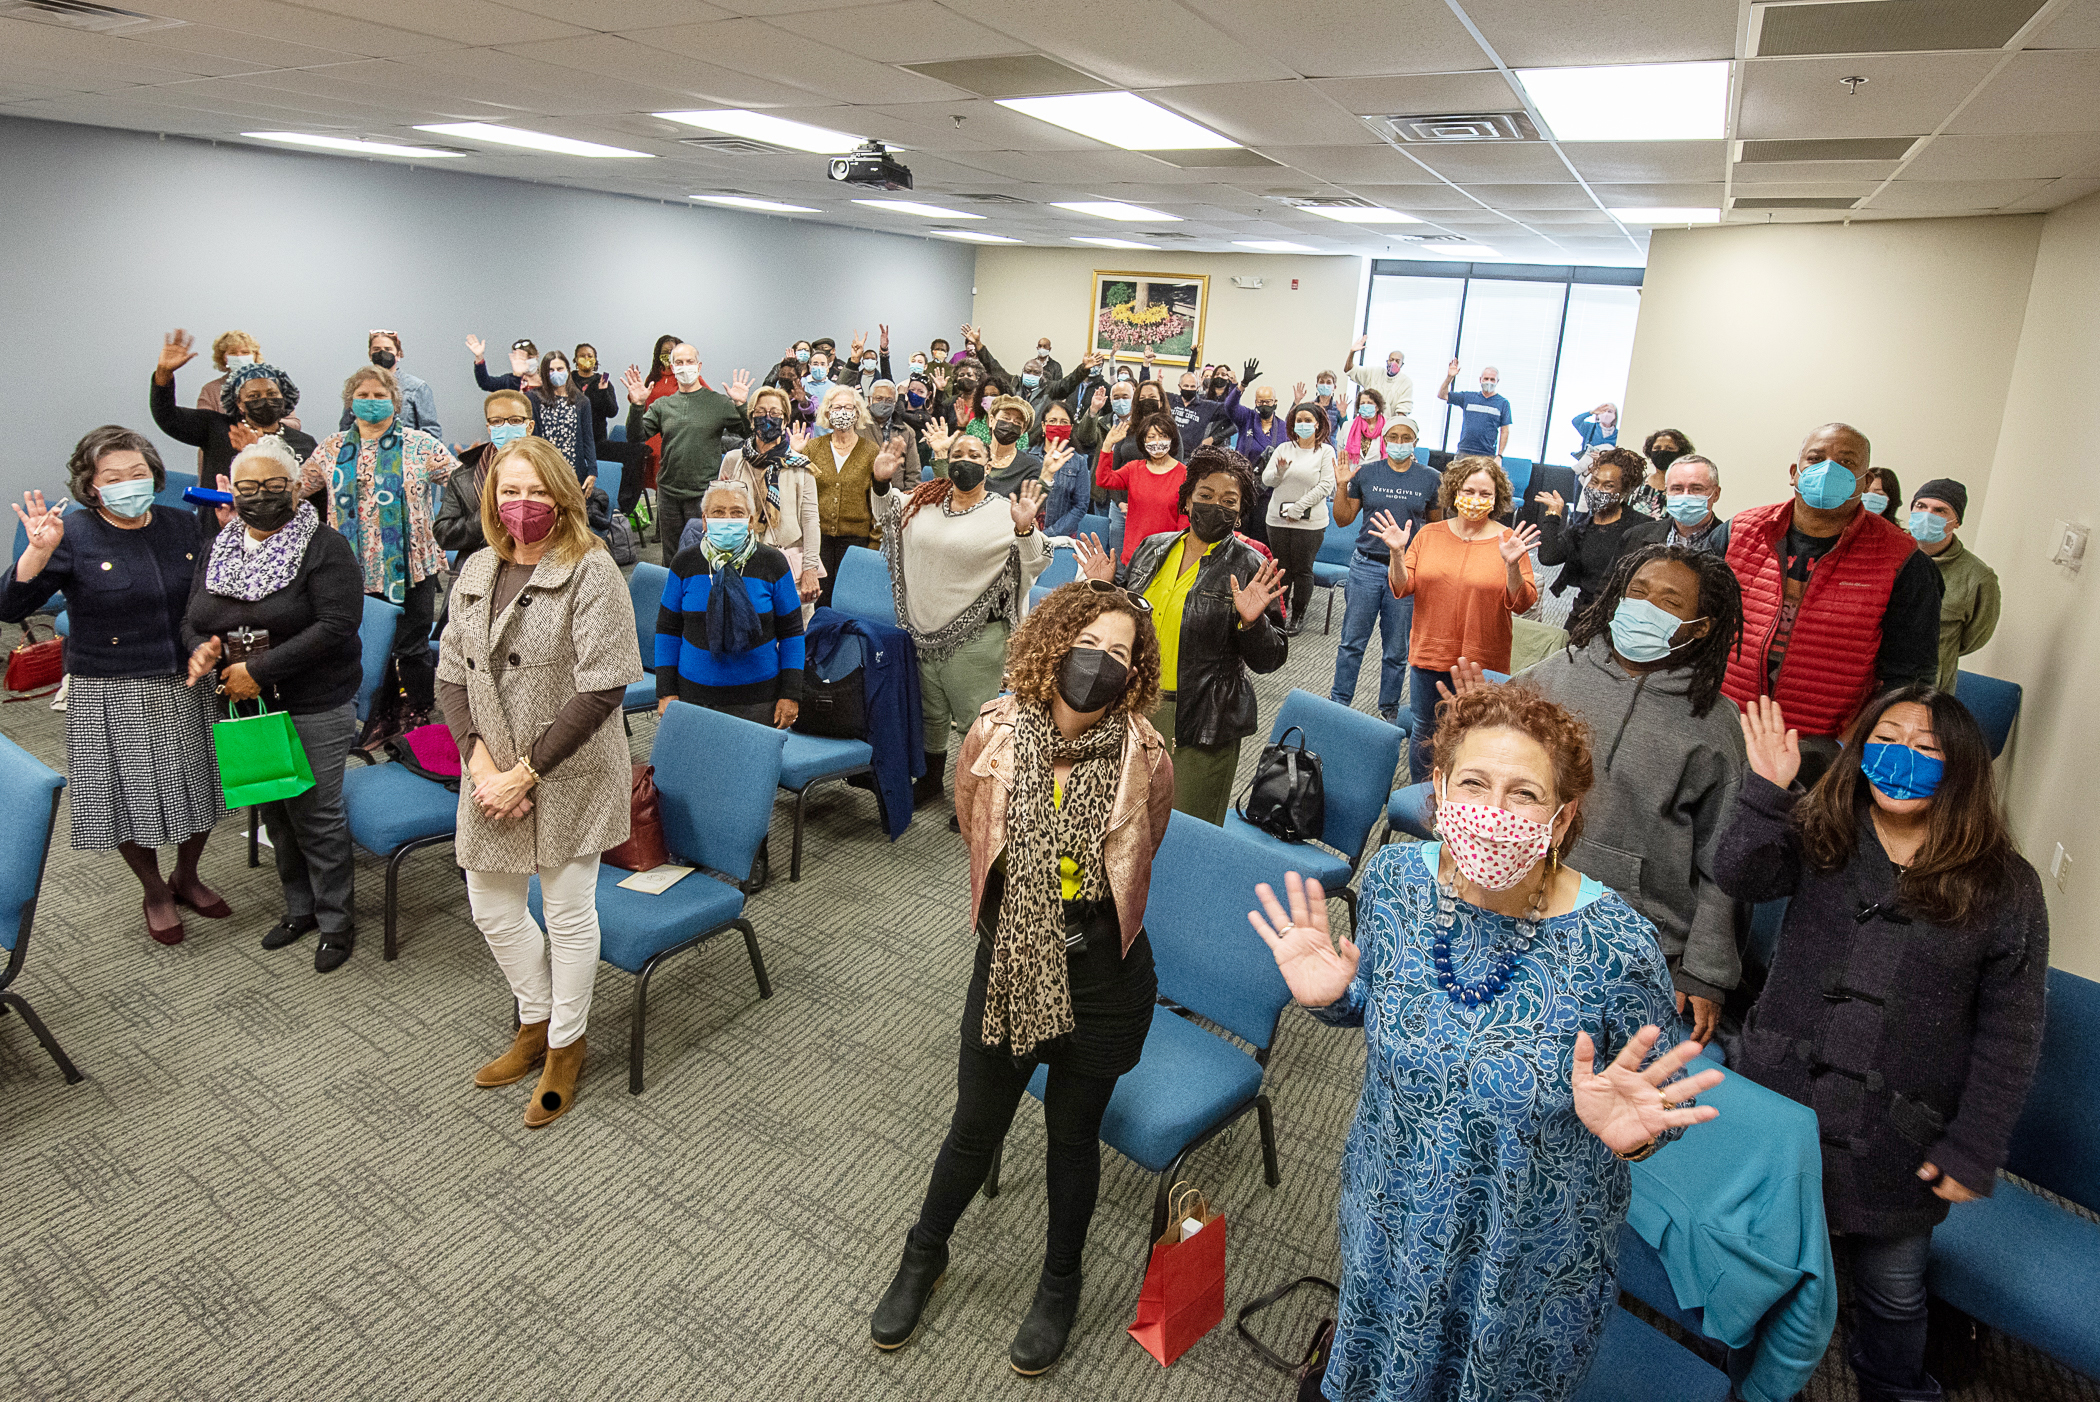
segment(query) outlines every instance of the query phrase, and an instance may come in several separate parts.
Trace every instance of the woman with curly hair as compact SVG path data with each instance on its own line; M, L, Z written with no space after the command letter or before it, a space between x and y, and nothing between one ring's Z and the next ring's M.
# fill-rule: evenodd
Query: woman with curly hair
M195 357L194 344L188 332L178 329L166 336L151 382L148 407L157 427L174 440L199 449L199 484L227 491L231 485L223 480L238 452L264 437L279 437L301 459L313 451L317 442L288 419L300 398L299 390L286 373L274 365L254 360L234 367L222 378L219 407L188 409L176 404L173 374ZM225 513L219 524L230 521L232 513Z
M948 1240L960 1216L983 1184L1037 1064L1044 1065L1049 1223L1043 1269L1033 1301L1010 1347L1010 1365L1026 1377L1046 1371L1061 1355L1078 1311L1083 1247L1099 1189L1099 1126L1118 1078L1136 1066L1150 1025L1157 984L1143 924L1151 862L1170 820L1174 768L1165 743L1144 717L1159 695L1161 652L1146 602L1110 584L1089 580L1064 585L1047 597L1013 636L1005 696L983 709L970 729L958 765L957 799L971 855L971 901L979 947L962 1021L956 1108L898 1270L870 1321L875 1345L889 1351L908 1343L949 1263Z
M1650 924L1621 897L1560 859L1580 834L1593 773L1588 726L1529 685L1481 688L1445 704L1433 743L1439 841L1385 846L1365 865L1355 940L1332 941L1320 885L1287 877L1288 907L1264 884L1250 921L1269 945L1294 998L1324 1023L1365 1029L1369 1067L1340 1170L1341 1299L1323 1395L1333 1402L1480 1402L1508 1397L1563 1402L1581 1387L1617 1298L1613 1256L1630 1200L1630 1163L1718 1112L1687 1102L1722 1079L1718 1070L1678 1079L1698 1044L1657 1045L1672 1013L1667 973Z

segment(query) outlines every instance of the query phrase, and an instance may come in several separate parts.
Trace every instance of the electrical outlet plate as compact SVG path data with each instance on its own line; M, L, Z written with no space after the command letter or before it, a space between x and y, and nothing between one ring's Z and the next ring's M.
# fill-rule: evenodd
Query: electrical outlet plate
M2051 563L2063 566L2075 573L2081 569L2090 529L2082 524L2057 521L2056 549Z
M2050 874L2060 890L2065 890L2070 869L2073 862L2064 845L2060 842L2056 844L2050 866Z

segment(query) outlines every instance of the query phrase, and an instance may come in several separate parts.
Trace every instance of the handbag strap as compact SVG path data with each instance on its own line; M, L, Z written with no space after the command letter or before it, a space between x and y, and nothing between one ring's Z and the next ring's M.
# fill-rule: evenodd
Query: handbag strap
M1254 1336L1246 1325L1250 1317L1276 1304L1299 1289L1309 1285L1323 1288L1339 1297L1339 1286L1324 1278L1307 1275L1286 1283L1247 1303L1238 1310L1235 1328L1265 1362L1282 1371L1296 1372L1312 1359L1318 1347L1319 1337L1317 1332L1302 1356L1294 1361L1280 1356Z
M22 640L21 647L30 647L38 644L40 640L36 638L31 622L26 617L19 624L22 634Z

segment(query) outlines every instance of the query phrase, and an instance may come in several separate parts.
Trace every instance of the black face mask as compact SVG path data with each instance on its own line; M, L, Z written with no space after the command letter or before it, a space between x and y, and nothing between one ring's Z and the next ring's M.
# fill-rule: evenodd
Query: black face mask
M1181 396L1184 403L1192 404L1198 397L1198 392L1195 388L1187 389L1181 391Z
M397 357L393 351L381 349L370 352L370 359L372 363L382 368L392 369L397 364Z
M1224 539L1235 530L1239 522L1238 510L1215 503L1193 503L1188 511L1192 532L1205 544L1214 544Z
M268 491L251 496L236 495L234 503L237 514L244 523L256 530L274 532L290 521L297 509L297 502L292 490Z
M776 440L782 435L785 426L783 420L778 415L761 415L754 418L753 425L757 436L763 440Z
M1123 694L1130 674L1128 666L1107 652L1082 645L1073 647L1061 664L1057 682L1059 695L1074 711L1085 714L1103 710Z
M1666 471L1669 465L1684 453L1683 449L1657 448L1650 455L1651 463L1657 471Z
M1019 426L1006 422L995 424L992 430L993 437L1001 444L1011 444L1019 439L1021 432Z
M256 427L267 427L281 421L287 410L286 401L279 397L271 396L245 401L242 405L242 412L250 424Z
M1272 403L1258 403L1256 407L1260 418L1265 421L1273 418L1276 406Z
M986 464L973 460L950 460L948 476L956 491L967 492L976 490L984 481L987 468Z
M1211 391L1214 396L1222 398L1227 392L1231 386L1231 381L1224 379L1214 379L1210 384Z

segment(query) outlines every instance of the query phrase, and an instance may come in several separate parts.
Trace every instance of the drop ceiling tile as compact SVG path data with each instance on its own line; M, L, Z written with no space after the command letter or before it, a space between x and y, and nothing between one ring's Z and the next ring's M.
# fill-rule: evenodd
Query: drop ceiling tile
M1409 143L1408 150L1443 176L1460 183L1479 182L1508 183L1572 183L1576 178L1550 145L1542 142L1468 142L1464 143Z
M2100 49L2100 0L2073 0L2028 45L2029 50L2046 49L2066 50L2081 49Z
M1562 149L1584 179L1637 183L1713 179L1721 175L1730 156L1730 142L1719 141L1568 143Z
M1873 190L1880 182L1873 180L1824 180L1747 183L1738 180L1732 188L1737 197L1757 199L1772 198L1860 198Z
M131 82L166 82L189 76L212 76L268 66L185 52L106 35L14 19L0 19L0 51L13 60L60 67L108 69L110 77L121 72Z
M43 85L27 82L17 82L0 77L0 107L11 107L14 103L73 96L76 90L64 87Z
M1025 47L1009 36L970 21L968 7L951 10L929 0L908 0L904 3L875 4L840 15L837 22L813 29L807 16L796 16L777 24L869 61L890 64L942 62L1012 54Z
M276 0L153 0L145 7L155 14L196 24L211 24L249 34L266 35L279 42L304 44L342 54L370 57L386 57L458 46L455 40L388 26L371 17L345 15ZM149 31L148 38L163 36L169 31ZM485 42L489 36L482 34L469 42Z
M2037 194L2049 181L2016 179L1959 181L1898 179L1875 196L1869 207L1905 211L1934 211L1995 210Z
M304 7L352 19L450 40L467 45L487 44L494 36L520 42L574 35L589 32L579 25L528 13L488 0L368 0L300 0Z
M121 95L72 94L61 97L15 104L11 114L36 119L171 134L214 134L221 125L202 113L187 113L149 102L130 100Z
M1890 56L1755 60L1746 63L1738 137L1753 139L1913 135L1935 129L1989 71L1998 56L1990 53L1940 53ZM1858 75L1870 79L1850 95L1838 79Z
M1737 188L1777 183L1878 181L1892 175L1898 163L1894 161L1834 161L1830 162L1738 162L1732 166L1732 179Z
M809 15L832 9L844 10L864 7L871 0L714 0L718 6L741 16L758 17Z
M1522 207L1543 208L1596 209L1596 203L1580 184L1479 184L1467 182L1465 188L1472 194L1498 210Z
M962 7L972 20L1015 38L1012 53L1036 48L1071 66L1127 88L1281 80L1296 74L1273 54L1274 33L1256 33L1242 40L1196 20L1189 11L1172 4L1133 4L1126 0L1063 0L1047 5L1038 0L968 0ZM1338 47L1350 36L1335 35Z
M903 123L895 138L919 149L939 150L1072 151L1097 151L1111 148L1068 130L1016 112L985 98L958 95L948 100L905 104L878 104L856 109L866 113L870 129L883 134L874 124L874 118ZM958 115L964 119L959 127L952 119Z
M1359 116L1416 115L1521 110L1522 102L1500 73L1491 68L1477 71L1456 71L1404 77L1369 77L1317 80L1310 85L1349 113Z
M1988 179L2053 178L2091 173L2100 165L2100 132L2088 134L2054 134L2005 137L1940 136L1929 143L1903 170L1902 179Z
M502 51L539 62L613 78L629 79L681 94L677 108L717 106L764 107L809 103L812 99L808 91L722 67L650 44L647 36L596 34L534 43L502 45Z
M1326 100L1317 90L1301 79L1277 82L1187 86L1149 90L1143 95L1250 147L1361 145L1379 144L1380 138L1364 123Z
M150 32L129 42L150 53L208 56L260 67L289 67L325 63L366 56L362 50L346 51L295 42L214 26L189 24Z
M10 36L6 28L0 28L0 55L5 55L4 70L19 77L85 92L113 92L132 87L153 86L187 80L198 75L179 73L138 63L99 59L85 62L46 54L28 54L8 49L7 42Z
M2100 132L2100 103L2094 96L2100 89L2100 50L2021 53L1964 109L1949 129L1951 133L1969 135L2017 135L2025 133L2067 133Z
M1725 59L1733 58L1738 8L1735 0L1586 0L1576 11L1546 0L1465 0L1464 8L1506 64L1514 68L1574 66Z
M939 100L963 95L958 90L920 75L823 46L821 24L801 23L784 27L753 19L739 19L647 31L647 43L733 70L753 74L842 101L889 103Z
M2074 177L2049 182L2032 195L2002 207L2005 213L2052 210L2100 191L2100 177Z
M1469 211L1481 209L1481 205L1462 191L1446 183L1397 185L1353 184L1349 187L1353 193L1376 202L1382 206L1403 212L1421 214L1425 211Z
M1702 183L1643 184L1598 184L1591 187L1605 207L1720 207L1723 185L1719 180Z
M521 120L531 121L527 114L557 116L631 112L673 106L685 94L634 82L626 78L596 75L519 56L501 49L466 49L431 55L417 55L389 61L395 66L420 72L442 93L471 84L487 102L509 102L520 109Z
M1362 0L1190 0L1190 6L1215 26L1268 53L1307 77L1335 77L1455 71L1483 66L1479 46L1442 0L1387 0L1369 5Z
M1319 179L1351 184L1363 182L1380 183L1434 183L1438 177L1398 150L1382 143L1374 146L1282 146L1267 148L1265 154L1287 166Z
M1599 226L1611 226L1615 221L1592 204L1582 209L1558 209L1508 208L1500 211L1529 225L1553 229L1564 227Z
M1042 152L994 151L949 153L958 163L1023 180L1050 180L1093 187L1118 182L1168 186L1206 184L1209 179L1196 171L1184 172L1139 154L1098 148L1083 152ZM911 164L911 155L905 155L906 164Z
M718 4L703 3L699 0L615 0L602 6L581 6L570 0L500 0L506 7L573 24L581 22L591 29L609 32L619 32L737 17L738 13L749 13Z

